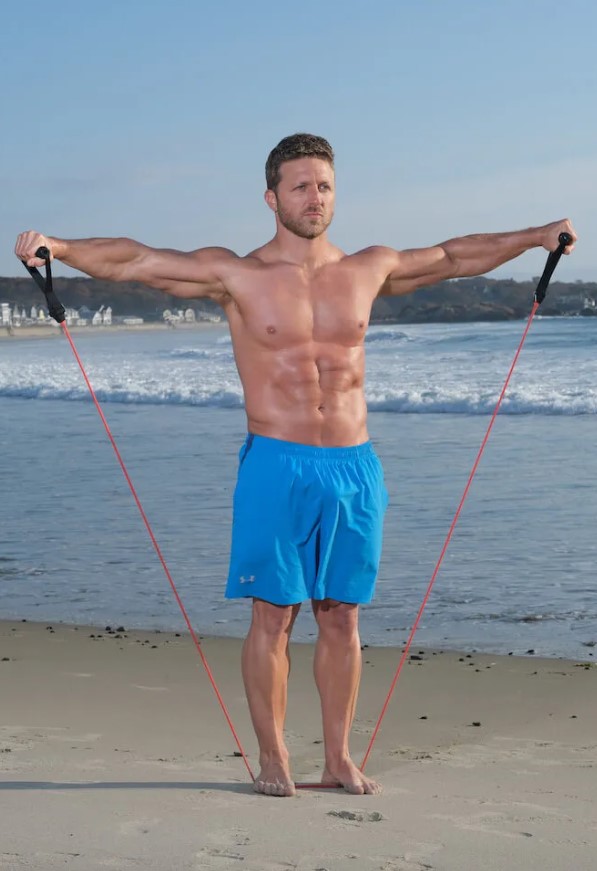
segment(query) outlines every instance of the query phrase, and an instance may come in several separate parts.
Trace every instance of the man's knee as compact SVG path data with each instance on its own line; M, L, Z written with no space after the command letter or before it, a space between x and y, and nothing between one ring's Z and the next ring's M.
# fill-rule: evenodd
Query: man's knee
M295 618L300 608L300 604L295 605L281 606L262 600L254 599L253 603L252 626L262 634L275 638L285 636L290 632Z
M320 632L346 639L353 637L358 631L358 604L340 602L335 600L327 599L314 603L314 610Z

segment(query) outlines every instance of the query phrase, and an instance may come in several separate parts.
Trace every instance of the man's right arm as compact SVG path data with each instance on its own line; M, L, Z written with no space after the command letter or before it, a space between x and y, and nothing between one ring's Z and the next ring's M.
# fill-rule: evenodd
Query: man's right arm
M41 266L45 262L34 256L37 249L43 246L48 248L52 257L95 278L116 281L137 281L162 290L174 295L188 298L215 295L225 292L223 275L231 261L238 258L233 252L224 248L206 248L191 252L183 252L170 249L156 249L127 238L101 238L70 240L48 237L34 231L28 231L19 235L15 249L16 255L30 266Z

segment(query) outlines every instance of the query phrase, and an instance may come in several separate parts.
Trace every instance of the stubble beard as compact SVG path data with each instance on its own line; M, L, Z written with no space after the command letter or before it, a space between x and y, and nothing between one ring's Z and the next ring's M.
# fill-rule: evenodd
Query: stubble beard
M325 215L319 216L314 216L304 215L296 218L289 214L278 202L277 210L277 214L281 224L289 231L300 238L313 239L323 234L329 226L333 216L333 212L329 217Z

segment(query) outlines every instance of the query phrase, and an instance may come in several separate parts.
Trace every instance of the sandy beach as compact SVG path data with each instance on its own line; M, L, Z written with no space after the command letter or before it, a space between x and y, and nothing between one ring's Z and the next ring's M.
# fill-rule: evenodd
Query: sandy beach
M339 790L299 790L297 797L282 799L257 796L188 633L145 632L26 622L4 622L0 624L0 766L0 869L244 869L248 871L357 871L437 871L594 869L597 846L597 669L593 664L525 657L503 657L412 649L366 769L384 785L382 796L351 796ZM316 781L322 766L318 698L311 678L312 646L296 644L293 651L287 733L296 781ZM257 767L256 750L239 671L240 640L206 637L202 645L253 768ZM361 760L399 660L397 649L365 647L362 691L353 733L352 752Z

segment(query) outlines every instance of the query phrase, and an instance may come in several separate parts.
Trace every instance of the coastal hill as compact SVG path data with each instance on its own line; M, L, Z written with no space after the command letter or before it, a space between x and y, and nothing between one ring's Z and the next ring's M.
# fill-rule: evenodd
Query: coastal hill
M391 322L411 323L430 322L453 322L521 319L529 314L538 277L526 283L505 279L492 279L482 276L443 282L402 297L380 297L373 306L372 323ZM191 307L198 316L220 313L219 307L208 299L186 300L178 299L135 282L116 283L83 277L67 278L54 277L54 290L64 306L78 309L84 306L92 310L111 305L115 316L137 316L149 321L161 321L163 309ZM542 315L560 316L567 315L597 316L597 282L564 282L552 281L540 310ZM0 278L0 301L24 307L28 313L32 305L40 306L44 298L30 277L18 278Z

